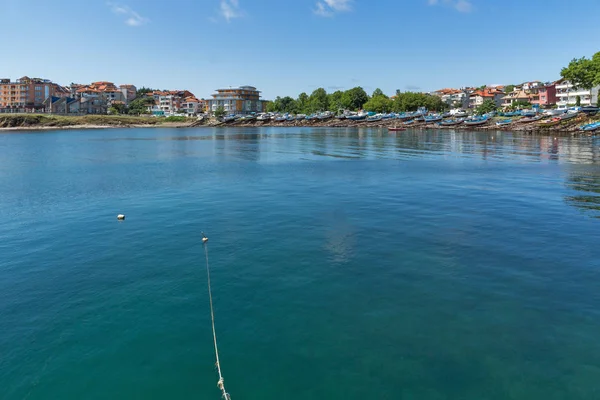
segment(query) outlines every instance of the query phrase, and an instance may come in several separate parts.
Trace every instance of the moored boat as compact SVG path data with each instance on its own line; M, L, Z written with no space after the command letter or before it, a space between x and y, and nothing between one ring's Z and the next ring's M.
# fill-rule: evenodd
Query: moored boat
M591 115L594 115L600 111L600 109L599 107L590 105L591 106L585 106L581 108L581 112Z
M474 126L483 125L489 122L489 119L486 117L474 117L476 118L469 119L464 121L463 123L468 126Z
M560 120L563 121L571 119L577 117L578 113L579 112L572 112L570 111L566 113L559 116Z
M537 121L541 120L544 116L540 114L536 115L536 116L528 118L524 118L517 121L517 123L528 123Z
M453 126L458 125L463 123L464 119L447 119L449 120L444 120L438 123L441 126Z
M363 112L352 115L348 115L346 118L346 119L355 121L362 120L366 119L368 114Z
M512 119L504 119L506 120L501 120L496 122L497 127L498 126L501 126L508 125L512 123Z
M553 117L555 118L547 119L543 120L539 122L539 126L544 127L548 127L556 125L560 123L561 121L562 120L558 117Z
M586 124L579 127L579 130L584 131L589 131L587 132L594 131L600 128L600 122L593 122L595 123Z
M377 114L367 117L367 122L377 122L382 120L383 118L384 117L380 114Z
M306 115L304 114L299 114L296 116L296 120L302 120L306 119Z
M433 123L438 122L443 120L442 116L436 115L432 115L430 116L426 116L424 117L424 121L427 123Z
M404 131L408 128L402 127L387 127L388 131L394 132L399 131Z

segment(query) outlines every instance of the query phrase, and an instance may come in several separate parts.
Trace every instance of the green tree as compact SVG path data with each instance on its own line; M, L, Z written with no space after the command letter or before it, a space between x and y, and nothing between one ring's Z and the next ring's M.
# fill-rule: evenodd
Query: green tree
M514 90L515 86L516 85L508 84L510 85L506 85L505 89L505 93L510 93Z
M342 96L342 104L344 108L350 110L355 111L363 108L363 106L369 99L367 94L362 87L355 87L344 92Z
M144 87L140 87L142 88L137 89L136 93L136 97L140 97L145 95L156 90L150 88Z
M576 105L577 107L581 106L581 98L578 94L576 97Z
M343 92L338 90L333 93L329 94L328 95L328 110L333 112L337 112L339 110L343 108L342 98L343 96Z
M140 97L138 97L131 102L129 104L128 110L128 114L134 115L149 114L148 107L154 105L154 100L152 97L143 95Z
M368 100L363 106L364 110L372 111L380 113L388 112L392 110L393 102L387 96L383 95L377 95Z
M482 115L491 112L495 111L497 109L496 105L494 101L489 99L485 99L487 100L484 100L482 105L476 108L475 113L479 115Z
M296 101L299 114L300 113L308 114L309 112L309 96L304 92L301 92Z
M430 110L435 111L441 111L447 109L448 105L442 101L440 97L422 93L410 92L401 92L398 90L392 104L392 110L398 112L415 111L420 107L425 107Z
M297 105L296 100L288 96L282 98L278 96L274 101L270 102L267 106L267 112L276 112L295 113L297 110Z
M584 57L572 60L567 67L564 67L561 71L561 77L567 80L573 84L575 88L581 88L589 90L596 85L600 84L600 52L594 55L591 60Z
M371 97L385 96L385 95L381 89L380 88L376 88L373 93Z
M218 106L214 113L214 116L218 119L219 119L225 116L226 114L225 110L223 106Z
M108 111L109 111L109 114L117 115L120 114L127 114L127 106L124 104L116 103L118 104L112 104Z
M311 94L308 101L309 105L308 108L310 113L313 113L326 110L328 109L328 101L327 92L322 88L318 88Z
M512 103L512 108L515 109L520 109L531 108L531 103L530 103L526 101L519 100Z

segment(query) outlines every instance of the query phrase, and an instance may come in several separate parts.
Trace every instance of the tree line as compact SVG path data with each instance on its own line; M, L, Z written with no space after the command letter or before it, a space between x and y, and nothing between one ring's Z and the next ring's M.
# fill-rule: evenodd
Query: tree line
M389 97L380 89L376 89L370 97L361 86L344 91L337 90L331 93L322 88L315 89L310 95L303 92L295 99L289 96L278 97L267 105L267 112L275 112L297 114L312 114L317 112L328 111L337 112L341 110L347 110L352 111L365 110L377 112L396 112L415 111L420 107L426 107L430 110L441 111L447 109L448 105L441 101L440 97L422 93L396 91L395 96Z
M561 77L569 81L577 88L582 88L590 91L592 88L600 85L600 52L596 52L591 58L582 57L573 59L568 65L561 70ZM598 101L600 104L600 99Z

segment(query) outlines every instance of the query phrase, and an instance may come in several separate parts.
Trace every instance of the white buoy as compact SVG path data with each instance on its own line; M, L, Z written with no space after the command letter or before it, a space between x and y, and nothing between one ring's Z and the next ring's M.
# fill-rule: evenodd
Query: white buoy
M125 219L125 215L123 214L119 214L118 216L117 214L117 219L119 220L123 220Z

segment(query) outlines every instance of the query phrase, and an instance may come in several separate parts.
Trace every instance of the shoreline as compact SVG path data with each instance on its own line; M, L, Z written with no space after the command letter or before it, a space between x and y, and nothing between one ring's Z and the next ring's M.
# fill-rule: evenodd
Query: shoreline
M494 118L491 122L484 125L474 126L457 125L453 126L443 126L432 123L420 122L405 126L401 121L392 119L373 122L365 121L340 120L333 118L325 120L300 120L276 122L272 121L235 121L226 123L213 120L203 120L180 122L163 122L152 120L153 123L82 123L62 126L35 124L27 126L20 126L0 127L0 132L12 132L35 131L40 132L62 130L109 129L125 128L129 129L140 128L217 128L240 127L246 128L277 127L287 128L298 127L329 128L355 128L386 129L390 127L405 127L409 130L444 130L467 131L508 131L529 134L553 134L590 135L594 132L582 132L578 130L579 126L590 121L589 117L583 115L555 126L547 127L541 127L535 122L526 124L515 121L508 125L498 126L494 123L501 118Z
M582 134L582 135L593 134L593 132L583 132L579 130L579 126L593 121L590 117L584 114L554 126L545 127L539 126L537 122L525 123L520 123L518 119L507 125L497 126L496 122L503 119L502 117L493 117L490 122L483 125L473 126L468 126L463 124L451 126L438 125L434 123L417 122L409 125L405 125L399 120L391 119L372 122L364 120L359 121L347 120L339 120L332 118L325 120L305 120L283 121L279 122L271 121L235 121L226 123L222 122L214 123L207 122L202 124L196 123L196 126L217 127L221 128L230 127L309 127L340 128L375 128L404 127L408 130L444 130L467 131L504 131L519 132L527 134L569 134L573 135Z

